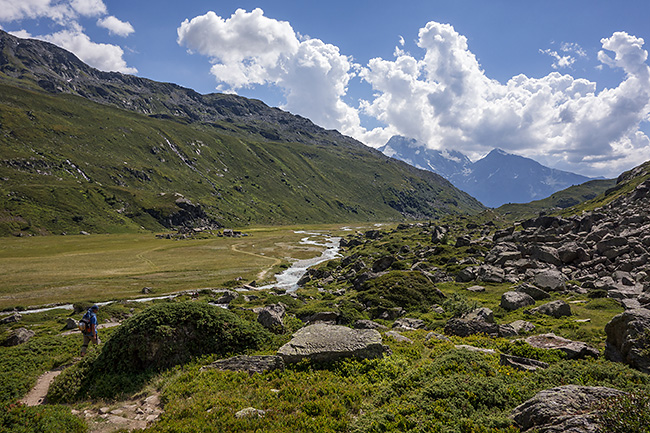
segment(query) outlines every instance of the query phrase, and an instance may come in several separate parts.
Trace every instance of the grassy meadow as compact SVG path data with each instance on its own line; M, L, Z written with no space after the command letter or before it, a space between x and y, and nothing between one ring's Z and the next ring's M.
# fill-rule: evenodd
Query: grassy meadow
M158 239L152 234L126 234L77 236L5 237L0 244L0 309L57 303L71 303L83 301L100 301L139 297L144 286L152 288L154 295L193 289L229 287L248 283L268 281L290 263L290 259L302 259L318 256L322 248L311 245L299 245L299 241L306 234L294 232L305 227L245 228L246 236L238 238L215 237L183 240ZM313 226L306 230L337 230L338 226Z
M425 294L409 267L418 260L451 273L465 266L457 261L471 255L467 247L455 247L451 240L423 260L414 253L430 242L430 235L418 228L395 231L383 228L380 240L367 241L344 252L368 263L387 252L399 256L388 274L357 290L336 279L322 288L320 280L312 280L293 295L271 290L249 292L231 302L224 321L256 329L254 308L279 303L286 305L285 328L272 334L266 331L255 347L235 347L232 354L272 355L303 325L301 318L320 311L336 311L346 326L358 319L372 319L389 328L380 332L392 353L378 360L343 360L326 366L304 362L259 375L203 368L225 355L219 353L199 354L190 361L161 369L130 370L119 368L120 350L139 345L129 332L147 333L138 321L159 319L153 313L174 308L207 310L218 295L208 291L150 302L116 302L99 309L99 323L120 321L123 325L99 330L104 344L92 347L84 360L78 358L81 336L65 334L64 325L69 316L78 319L81 314L59 309L24 316L20 322L0 325L0 340L20 326L35 331L33 339L16 347L0 347L0 432L125 432L107 421L106 411L119 411L153 397L159 399L162 415L143 432L357 432L519 433L509 413L541 390L568 384L611 387L634 393L628 400L608 402L601 416L624 427L613 432L648 432L646 408L650 407L650 375L604 359L605 324L623 309L615 300L572 293L554 293L550 300L561 299L571 304L572 316L559 318L526 314L523 310L507 311L499 306L501 295L514 287L510 283L492 284L477 282L487 288L483 293L466 290L475 283L442 282L434 285L446 296L439 301L445 312L433 309L429 298L413 296L413 289ZM154 287L155 294L209 287L227 287L256 280L261 283L289 264L289 257L300 259L319 255L320 249L298 243L306 235L294 227L258 228L245 230L250 236L239 238L213 238L171 241L148 235L103 235L27 238L6 238L0 250L3 283L2 306L137 298L144 286ZM563 337L586 342L601 351L598 359L568 360L561 351L537 349L511 338L491 338L481 335L439 339L429 333L443 334L446 321L478 306L489 307L500 325L522 318L536 325L534 334L552 332ZM407 317L423 319L427 330L399 331L411 341L405 343L385 334L394 322L373 317L373 311L363 305L405 306ZM60 367L65 369L49 389L50 404L30 408L16 404L36 382L39 374ZM526 357L549 363L548 369L521 371L500 364L500 353ZM342 235L349 232L338 226L317 226L299 229ZM341 258L317 266L325 270L348 269ZM249 407L264 412L263 416L241 417L236 414ZM161 314L156 334L173 332ZM456 346L467 345L495 351L481 354ZM225 340L231 337L232 325L216 332ZM637 418L642 419L640 429L628 429ZM632 411L624 409L631 404L643 408Z

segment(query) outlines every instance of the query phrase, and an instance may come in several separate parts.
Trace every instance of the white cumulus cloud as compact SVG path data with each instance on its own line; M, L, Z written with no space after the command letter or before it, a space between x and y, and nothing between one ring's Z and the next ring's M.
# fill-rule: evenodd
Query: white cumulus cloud
M123 57L124 51L117 45L92 42L80 23L81 18L98 17L97 25L106 28L113 35L126 36L134 31L130 23L121 21L113 16L104 17L108 12L105 2L99 0L0 0L0 22L19 22L26 19L35 20L49 20L62 30L44 35L32 35L24 29L10 32L19 37L31 37L48 41L74 53L83 61L96 68L107 71L116 71L126 73L137 73L136 69L127 65Z
M555 72L541 78L530 78L524 75L515 76L504 85L487 77L467 45L467 40L449 25L431 22L420 30L418 46L424 50L424 56L418 59L410 55L398 55L395 60L372 59L361 74L377 94L372 101L365 101L362 106L365 113L390 125L385 129L420 140L437 149L458 149L476 158L497 147L533 158L554 167L596 175L600 174L617 175L621 169L645 161L649 152L648 139L639 129L639 124L649 116L650 82L648 77L647 52L642 48L643 40L621 32L602 40L603 51L598 54L604 64L625 69L627 77L619 86L596 93L596 83ZM566 46L577 52L577 46Z
M128 66L123 58L123 51L121 47L115 45L92 42L88 36L79 29L65 30L41 37L43 39L60 46L72 52L86 63L104 71L113 71L131 74L136 73L137 69Z
M212 64L211 72L221 84L217 89L231 91L258 84L268 84L276 86L283 90L286 100L282 108L302 115L327 128L336 128L350 135L362 133L358 112L343 101L349 80L355 76L355 65L349 57L342 55L337 47L317 39L299 38L289 23L266 17L260 8L248 12L240 8L230 17L225 19L212 12L184 21L177 30L179 44L188 48L189 52L195 52L209 57Z
M97 25L107 29L111 35L116 35L120 36L125 37L135 32L133 26L128 22L124 22L113 16L108 16L97 21Z
M540 52L548 55L554 58L556 60L552 64L553 69L567 68L576 62L576 58L570 55L560 55L557 51L549 49L540 50Z

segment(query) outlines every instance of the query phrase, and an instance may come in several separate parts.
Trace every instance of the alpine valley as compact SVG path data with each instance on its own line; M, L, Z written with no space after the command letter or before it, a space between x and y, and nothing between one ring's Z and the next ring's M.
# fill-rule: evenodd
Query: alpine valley
M48 43L16 38L0 31L0 236L0 392L0 432L55 433L173 432L389 433L649 433L650 413L650 160L620 175L615 181L593 180L545 168L535 162L496 150L474 164L461 153L426 151L413 140L395 138L382 150L424 168L417 168L299 117L250 99L224 94L203 95L176 85L90 68L71 54ZM291 289L267 281L275 274L325 249L334 254L303 272ZM78 320L97 303L99 336L81 359ZM488 209L445 177L494 207L505 200L489 201L478 186L510 192L509 201L540 200ZM253 234L236 239L211 229L247 227ZM29 236L80 232L91 236ZM529 193L508 186L515 180ZM172 240L170 228L184 232Z

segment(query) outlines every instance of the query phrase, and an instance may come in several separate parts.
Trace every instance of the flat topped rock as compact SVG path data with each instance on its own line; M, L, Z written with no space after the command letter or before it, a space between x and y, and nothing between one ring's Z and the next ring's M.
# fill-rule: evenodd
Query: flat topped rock
M594 433L602 431L598 418L595 413L597 405L604 399L621 396L627 393L615 389L603 387L593 387L569 385L540 391L532 398L514 409L511 416L521 429L522 432L555 433L561 432L584 433Z
M248 356L242 355L216 361L208 365L201 368L201 372L210 369L224 370L231 371L245 371L250 374L257 373L261 373L274 370L284 370L284 363L281 357L277 356Z
M353 329L343 326L318 323L302 328L294 334L292 340L281 347L277 353L286 363L295 363L306 359L319 362L330 362L345 358L377 358L388 352L389 348L383 344L381 334L373 329Z
M561 350L566 354L568 359L580 359L588 357L599 357L599 351L583 342L574 341L558 336L552 333L533 335L524 340L533 347L544 349L557 349Z

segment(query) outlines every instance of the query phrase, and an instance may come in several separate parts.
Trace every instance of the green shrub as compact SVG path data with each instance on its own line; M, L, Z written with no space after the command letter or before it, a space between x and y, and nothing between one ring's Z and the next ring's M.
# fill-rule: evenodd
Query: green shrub
M534 347L522 340L509 341L505 340L499 340L498 347L503 353L509 354L515 356L533 359L549 363L556 362L566 358L566 353L558 349L543 349Z
M631 393L624 396L607 399L596 411L605 431L609 433L646 433L650 432L650 394L642 392L638 393Z
M68 369L57 378L51 387L47 397L54 402L69 402L88 397L110 398L135 392L158 371L189 362L193 358L209 354L226 355L240 353L259 348L272 341L270 333L257 323L244 320L231 312L212 305L194 302L168 302L155 305L128 319L117 329L101 350L89 355L78 364Z
M479 303L475 301L470 301L467 297L462 294L458 293L453 293L452 295L446 298L442 304L442 306L446 313L451 313L452 317L459 317L466 313L474 310L480 307Z
M30 407L22 405L10 405L0 407L0 433L84 433L88 430L86 424L79 418L71 414L70 409L62 406L50 406L52 405Z
M98 361L106 372L139 372L151 369L160 370L188 362L194 357L209 354L221 354L239 353L252 349L257 349L270 340L270 334L258 323L243 320L230 311L208 304L192 302L169 302L155 305L132 317L125 321L105 345Z
M387 308L401 307L407 310L413 310L426 312L432 304L441 302L442 298L438 289L423 275L419 272L411 271L391 271L386 274L376 278L366 281L357 295L357 299L364 304L370 306L377 306Z
M81 342L80 336L41 336L37 335L25 343L11 347L0 347L0 405L13 403L28 392L35 383L39 375L48 370L68 363L78 353Z

